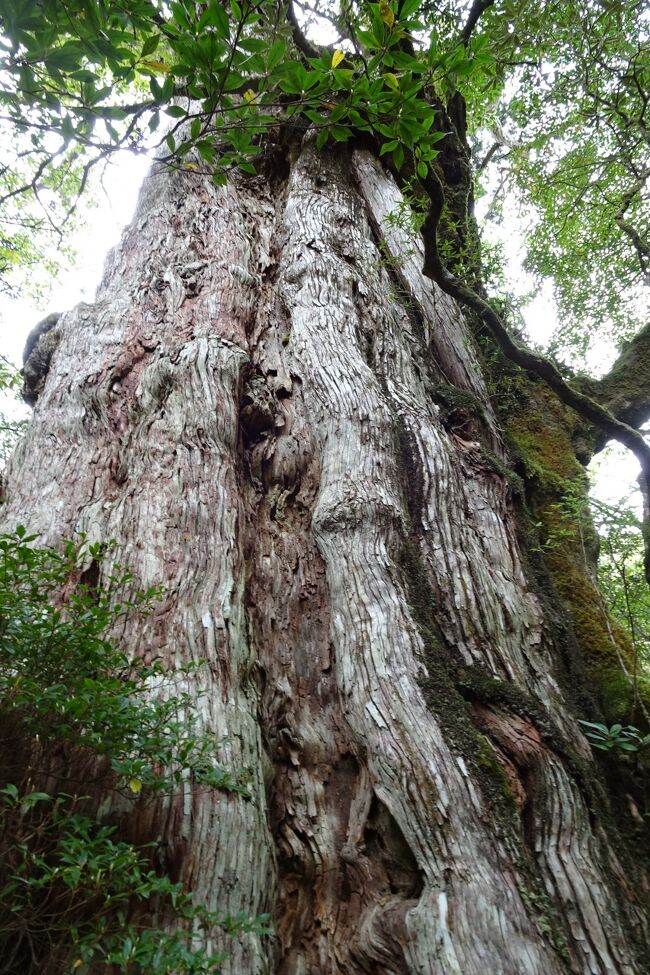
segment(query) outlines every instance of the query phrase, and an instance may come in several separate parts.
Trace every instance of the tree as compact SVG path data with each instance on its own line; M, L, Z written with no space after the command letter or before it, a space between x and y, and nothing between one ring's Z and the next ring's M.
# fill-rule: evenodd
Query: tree
M167 105L175 128L145 183L134 222L109 258L97 300L55 319L38 343L43 381L31 425L8 470L3 523L25 522L49 545L81 533L93 544L115 538L139 588L162 584L164 599L153 615L131 619L118 635L143 663L204 664L185 677L202 728L219 736L218 763L248 773L250 796L202 790L185 781L160 805L137 805L127 827L136 842L153 842L167 870L215 911L273 916L274 936L252 931L228 947L227 972L611 973L643 973L646 936L643 766L609 755L597 765L577 720L645 723L648 687L628 679L634 652L627 635L608 616L595 584L595 534L567 499L583 496L585 462L611 434L635 450L648 474L647 445L638 427L648 411L647 331L640 331L603 380L566 380L566 370L522 345L485 294L475 226L466 109L482 119L509 62L527 61L529 5L512 5L522 31L510 41L503 11L479 1L461 14L413 2L342 7L331 16L343 39L323 52L292 6L172 5L170 13L143 1L114 8L94 3L29 5L14 15L10 66L19 78L6 103L28 95L25 125L47 110L70 129L69 147L91 143L99 120L130 124ZM105 71L129 81L140 65L152 76L149 94L112 117L97 79ZM565 46L577 15L560 7ZM82 572L101 586L101 566L90 558ZM120 805L104 800L102 815L119 823ZM601 17L628 14L612 4ZM80 14L71 40L71 10Z

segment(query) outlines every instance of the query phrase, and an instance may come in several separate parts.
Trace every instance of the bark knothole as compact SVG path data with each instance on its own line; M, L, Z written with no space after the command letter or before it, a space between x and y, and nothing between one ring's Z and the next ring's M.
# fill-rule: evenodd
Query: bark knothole
M23 381L22 396L27 405L34 406L44 388L53 354L56 350L60 340L60 334L58 326L61 317L61 313L51 313L39 322L28 335L23 354Z

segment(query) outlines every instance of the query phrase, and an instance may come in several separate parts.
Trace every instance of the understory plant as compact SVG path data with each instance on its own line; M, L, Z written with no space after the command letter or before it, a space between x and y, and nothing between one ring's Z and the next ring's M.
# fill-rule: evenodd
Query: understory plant
M140 804L171 795L183 783L235 792L244 802L248 794L243 774L230 772L215 763L216 737L197 728L194 703L181 687L188 669L167 670L161 662L133 662L110 635L130 614L147 612L159 590L134 591L130 574L111 563L100 545L66 543L62 553L36 544L38 539L19 526L14 534L0 535L0 736L3 746L0 776L0 972L8 973L80 971L188 975L217 972L224 956L206 948L217 926L234 934L266 930L266 917L227 916L200 903L162 868L155 835L134 843L121 829ZM106 807L120 812L111 816L100 813Z

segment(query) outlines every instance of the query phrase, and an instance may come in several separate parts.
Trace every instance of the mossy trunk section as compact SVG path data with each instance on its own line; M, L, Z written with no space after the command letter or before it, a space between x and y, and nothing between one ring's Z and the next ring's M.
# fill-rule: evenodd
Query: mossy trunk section
M469 330L457 305L421 275L422 248L390 219L401 199L395 185L366 151L320 156L306 143L289 169L215 188L196 175L154 170L146 181L136 219L110 257L95 305L82 305L59 319L59 338L31 427L9 470L3 526L24 522L51 544L83 532L92 540L116 539L138 585L163 584L166 597L156 613L119 635L134 655L208 664L186 676L203 724L220 740L218 760L248 773L252 799L187 787L156 810L136 807L128 829L159 845L158 860L212 906L231 912L272 913L274 937L212 938L229 952L227 975L357 975L380 972L390 975L561 975L642 975L644 881L622 857L607 805L567 687L567 664L558 639L557 604L544 599L524 545L511 463Z

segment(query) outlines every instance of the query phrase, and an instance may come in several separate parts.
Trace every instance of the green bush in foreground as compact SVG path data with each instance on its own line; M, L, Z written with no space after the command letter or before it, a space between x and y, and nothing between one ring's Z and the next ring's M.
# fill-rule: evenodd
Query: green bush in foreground
M108 636L111 629L128 614L145 612L157 594L156 590L127 595L132 578L114 565L103 587L78 583L81 560L97 565L102 556L99 546L66 545L62 553L35 545L36 539L19 527L14 535L0 535L0 737L3 742L0 782L0 973L83 972L85 968L138 975L199 975L216 972L223 957L197 947L211 929L266 932L266 918L231 917L208 910L167 876L153 869L153 843L138 846L119 837L117 827L94 814L106 793L118 793L122 809L158 793L170 793L184 779L248 796L242 778L214 764L215 737L196 731L191 698L175 686L188 672L183 669L170 673L160 664L133 664Z

